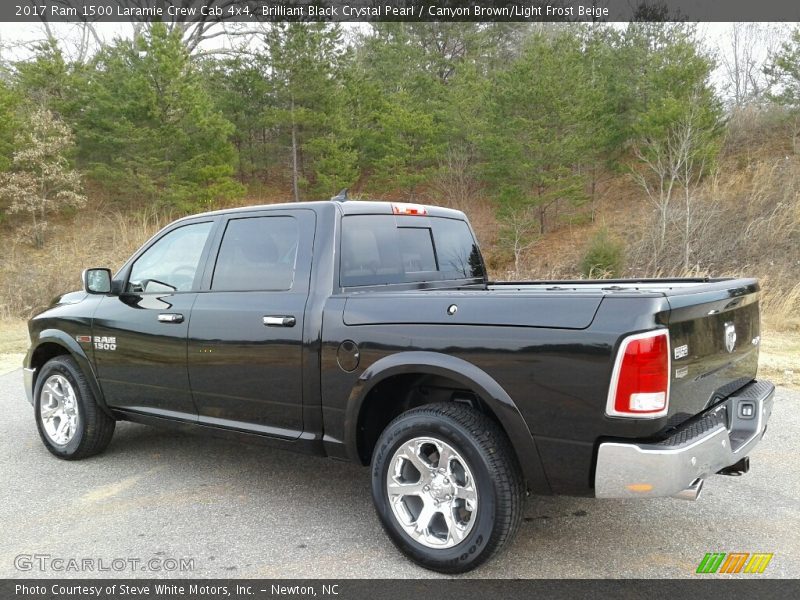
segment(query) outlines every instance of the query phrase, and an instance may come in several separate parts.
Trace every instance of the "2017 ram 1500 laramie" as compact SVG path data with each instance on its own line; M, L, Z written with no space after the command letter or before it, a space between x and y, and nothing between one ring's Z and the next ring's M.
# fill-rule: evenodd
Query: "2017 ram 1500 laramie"
M410 204L340 200L240 208L179 219L154 236L112 277L107 268L84 271L84 291L65 294L28 323L32 344L25 360L25 383L41 438L49 451L62 459L80 459L99 453L109 444L117 420L173 425L371 465L373 499L381 522L395 544L420 565L444 572L463 572L483 562L512 538L519 525L526 493L595 496L600 498L697 497L705 478L716 473L740 474L748 470L748 454L763 436L772 407L773 384L755 380L760 339L758 282L752 279L691 279L511 282L489 282L476 240L464 214L455 210Z

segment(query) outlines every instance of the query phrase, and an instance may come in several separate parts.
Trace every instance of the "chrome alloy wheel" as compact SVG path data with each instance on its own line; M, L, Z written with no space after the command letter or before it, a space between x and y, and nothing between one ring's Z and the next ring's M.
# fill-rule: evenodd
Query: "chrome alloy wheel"
M455 449L446 442L431 437L417 437L405 443L397 449L390 462L386 485L390 505L395 517L406 533L413 539L429 548L446 549L457 545L469 534L474 525L478 503L478 494L473 476L468 464Z
M46 380L41 390L40 411L42 425L47 435L53 443L62 446L67 444L74 436L78 428L79 410L77 398L74 388L64 376L59 374L54 374Z

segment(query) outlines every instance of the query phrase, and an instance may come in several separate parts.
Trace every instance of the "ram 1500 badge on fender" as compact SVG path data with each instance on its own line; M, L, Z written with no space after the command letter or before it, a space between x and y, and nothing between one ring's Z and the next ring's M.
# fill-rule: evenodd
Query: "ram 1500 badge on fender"
M109 444L117 419L182 427L370 465L375 508L390 539L412 559L425 567L454 574L476 567L510 541L520 524L525 493L593 496L604 498L697 497L705 479L714 474L741 474L748 470L748 454L762 437L770 415L774 386L756 378L759 343L759 286L754 279L693 279L489 282L474 234L462 212L429 206L337 200L224 210L180 219L154 236L112 277L107 268L84 271L84 290L63 295L29 322L32 344L25 360L25 383L41 438L49 451L62 459L79 459L99 453Z

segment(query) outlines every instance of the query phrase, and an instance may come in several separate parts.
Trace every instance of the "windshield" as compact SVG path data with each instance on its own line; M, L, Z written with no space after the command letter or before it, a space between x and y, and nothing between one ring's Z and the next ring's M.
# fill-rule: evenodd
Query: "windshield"
M342 287L378 285L398 283L484 278L484 266L477 244L467 223L461 220L436 217L408 217L389 215L350 215L342 218L342 228L340 283Z

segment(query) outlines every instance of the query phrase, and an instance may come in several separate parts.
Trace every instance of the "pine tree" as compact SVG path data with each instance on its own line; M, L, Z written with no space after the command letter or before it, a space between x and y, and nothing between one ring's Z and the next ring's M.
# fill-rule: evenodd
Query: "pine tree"
M436 62L432 62L408 23L381 23L372 25L372 32L361 40L351 85L352 106L357 127L356 140L361 171L368 179L369 188L377 192L401 193L413 200L420 186L430 180L446 150L446 138L443 123L446 98L442 72Z
M264 37L264 49L261 59L265 64L273 100L264 114L265 124L276 131L281 146L285 148L284 159L289 167L293 200L299 200L307 193L331 196L357 179L356 156L348 128L342 73L348 54L342 46L340 26L321 23L280 23L271 25Z
M14 137L18 127L17 112L19 100L13 89L8 85L4 79L0 79L0 173L6 171L11 165L14 146Z
M485 98L489 113L482 143L486 160L484 172L500 201L503 213L511 219L528 219L532 212L538 224L539 233L543 233L552 225L549 221L550 212L560 202L578 204L585 200L585 178L576 169L587 143L583 100L586 94L585 83L587 79L577 37L569 35L560 35L552 39L539 35L531 39L520 59L499 75Z
M275 169L277 154L275 150L273 137L265 122L265 113L272 102L271 89L261 62L242 56L232 56L221 60L208 58L201 62L205 90L210 95L215 107L234 127L231 141L238 155L238 170L239 178L242 183L249 183L255 180L265 181Z
M34 54L29 60L18 62L14 65L16 73L15 78L18 91L30 102L37 106L46 107L64 117L74 109L73 105L77 78L75 67L69 64L55 39L50 38L33 46Z
M778 51L771 57L765 68L771 87L770 99L776 103L796 109L800 109L800 26L792 31L790 38L783 43Z
M201 81L198 70L192 62L178 32L170 33L162 24L156 24L131 41L119 40L98 55L83 88L83 109L78 118L79 156L94 178L119 196L140 199L185 210L211 205L217 200L239 195L243 188L231 178L235 174L236 152L229 140L234 128L215 108Z

